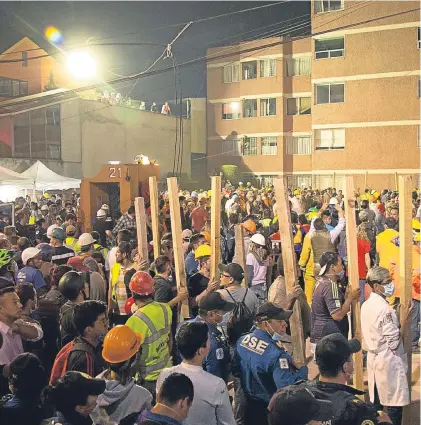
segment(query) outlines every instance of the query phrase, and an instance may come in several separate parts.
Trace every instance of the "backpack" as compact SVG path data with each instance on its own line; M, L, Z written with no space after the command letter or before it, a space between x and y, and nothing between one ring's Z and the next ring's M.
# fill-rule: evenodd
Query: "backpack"
M252 327L254 323L253 315L250 310L245 303L245 299L248 292L248 288L246 288L246 292L241 302L236 302L231 293L226 289L225 289L235 304L235 306L229 319L227 323L227 330L228 340L230 345L235 345L238 339L243 335L249 332Z
M87 371L88 375L92 376L94 372L93 367L93 362L91 358L96 356L93 347L83 342L71 341L61 348L61 349L57 355L52 368L49 384L52 385L61 377L64 376L67 371L68 361L70 354L76 351L80 351L85 352L85 356L87 357L88 370L90 364L93 369Z

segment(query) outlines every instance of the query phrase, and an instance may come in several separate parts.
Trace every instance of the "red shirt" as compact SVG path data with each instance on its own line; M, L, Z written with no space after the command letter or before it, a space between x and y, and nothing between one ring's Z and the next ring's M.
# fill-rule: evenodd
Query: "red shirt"
M370 241L366 240L361 240L357 239L358 261L358 266L359 278L362 279L366 279L367 271L367 269L365 261L365 254L370 252Z
M208 214L206 210L203 207L199 206L192 211L191 216L192 222L192 226L196 232L200 232L204 226L208 218Z

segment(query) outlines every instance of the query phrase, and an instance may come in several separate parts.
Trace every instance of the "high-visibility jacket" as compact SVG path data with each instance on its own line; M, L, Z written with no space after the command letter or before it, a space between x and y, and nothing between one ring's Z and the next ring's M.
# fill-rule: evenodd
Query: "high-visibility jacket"
M108 253L108 249L103 247L99 244L94 244L94 250L101 253L105 261L106 257L107 259Z
M143 379L147 381L156 381L162 369L170 366L170 354L169 347L172 317L172 312L169 306L166 304L153 301L137 310L127 321L126 325L135 332L144 336L144 340L142 346L142 353L138 364L137 369Z
M80 250L80 246L78 243L78 239L74 237L67 237L65 241L64 245L70 249L72 249L76 252L79 252Z

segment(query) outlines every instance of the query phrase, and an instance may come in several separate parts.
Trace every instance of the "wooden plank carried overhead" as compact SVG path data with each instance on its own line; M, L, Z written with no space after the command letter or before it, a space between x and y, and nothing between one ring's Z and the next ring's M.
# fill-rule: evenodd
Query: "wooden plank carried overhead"
M157 184L157 180L155 176L151 176L153 177L149 177L150 204L151 212L151 219L153 242L154 257L155 261L160 254L160 243L159 220L158 192Z
M244 228L240 225L235 225L235 248L237 257L236 260L239 265L243 268L244 272L244 278L242 284L243 287L247 287L247 275L246 260L246 256L244 244Z
M221 211L221 176L212 176L211 179L211 273L210 278L212 282L219 280L219 273L218 266L221 260L220 245Z
M135 197L135 206L136 224L138 247L138 253L141 257L142 261L148 261L148 254L147 231L146 219L144 199L143 197Z
M274 187L276 199L276 213L278 217L279 225L279 231L281 243L284 272L287 294L291 293L292 289L298 282L296 258L294 249L292 229L288 196L287 189L286 178L277 178L274 183ZM293 308L293 313L290 319L290 324L294 359L297 364L305 364L305 342L300 305L296 301Z
M344 205L345 205L346 234L348 273L349 286L353 289L359 289L358 259L357 242L355 195L354 186L354 181L352 176L346 176ZM362 350L354 355L354 376L355 374L354 387L360 390L364 390L363 363ZM362 342L361 319L361 307L359 299L352 303L352 318L354 333L354 337Z

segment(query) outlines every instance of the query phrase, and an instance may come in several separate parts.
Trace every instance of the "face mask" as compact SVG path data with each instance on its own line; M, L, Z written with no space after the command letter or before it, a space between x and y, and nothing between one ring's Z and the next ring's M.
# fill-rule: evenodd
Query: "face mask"
M268 323L271 330L272 330L273 334L271 336L272 340L276 342L280 341L282 338L282 336L278 333L273 330L272 326Z
M383 285L384 293L383 291L384 296L389 297L393 295L395 290L395 286L393 282L391 282L386 285Z

